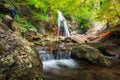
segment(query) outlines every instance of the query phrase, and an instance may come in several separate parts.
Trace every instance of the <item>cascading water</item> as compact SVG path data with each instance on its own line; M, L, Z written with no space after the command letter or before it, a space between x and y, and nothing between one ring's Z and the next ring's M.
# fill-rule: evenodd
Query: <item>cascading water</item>
M67 22L61 11L58 10L58 37L60 35L61 29L64 29L63 31L62 31L64 36L69 37L70 35L69 29L67 23ZM64 28L63 27L64 24Z
M77 64L72 58L71 60L71 52L69 51L62 51L58 50L54 52L56 53L50 53L50 51L45 49L43 51L42 49L38 47L38 48L35 49L39 52L39 56L42 61L43 65L43 67L44 71L48 71L52 69L61 69L61 67L65 67L73 69L76 68Z
M52 53L50 51L46 49L43 50L39 47L37 47L36 50L38 51L40 59L43 61L53 60L57 59L55 60L67 59L71 59L71 52L69 51L62 51L58 50Z
M61 59L71 59L71 52L69 51L58 51L56 54L55 58L60 60Z
M43 69L46 75L46 77L50 77L48 76L51 74L55 75L53 74L62 75L63 73L65 73L63 74L70 73L72 74L74 69L78 68L78 65L76 61L72 59L71 58L71 52L67 50L67 47L66 50L64 48L63 50L59 49L59 46L56 46L60 43L56 44L55 49L56 50L50 51L52 49L47 48L49 49L45 49L46 46L44 46L44 49L41 49L41 47L36 47L36 49L39 54L39 56L42 61L43 65ZM63 15L62 16L62 12L58 11L58 36L62 34L59 33L61 32L61 28L65 30L63 32L65 33L61 33L64 35L62 36L69 37L70 35L70 33L68 27L67 22ZM50 76L51 79L50 80L60 80L58 78L56 79L52 79L54 77ZM49 80L48 78L47 79Z

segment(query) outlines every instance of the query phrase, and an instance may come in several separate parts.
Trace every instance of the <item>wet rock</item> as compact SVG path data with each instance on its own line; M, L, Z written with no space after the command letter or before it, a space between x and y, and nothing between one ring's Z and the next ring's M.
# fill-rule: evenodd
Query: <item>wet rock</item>
M32 47L33 45L26 40L21 37L20 37L6 26L4 23L0 23L0 53L1 51L0 56L0 79L3 80L17 80L15 79L20 80L40 80L44 78L43 74L42 65L42 64L36 52Z
M77 57L79 59L85 59L93 63L105 65L110 66L111 64L111 62L105 58L103 54L97 49L91 46L85 44L81 44L83 45L79 45L78 47L72 49L71 53L73 57L74 56Z

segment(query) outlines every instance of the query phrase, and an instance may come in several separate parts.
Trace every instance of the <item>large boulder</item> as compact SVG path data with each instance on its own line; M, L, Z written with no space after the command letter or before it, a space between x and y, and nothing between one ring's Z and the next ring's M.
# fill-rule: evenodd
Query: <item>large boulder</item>
M43 80L44 77L43 74L42 64L35 50L31 47L34 45L30 43L26 40L21 37L20 37L14 32L8 28L5 24L0 22L0 80Z
M91 46L84 44L82 44L77 47L72 49L71 53L73 57L75 57L79 59L84 59L89 61L93 63L105 65L110 66L111 62L105 58L103 54L97 49Z

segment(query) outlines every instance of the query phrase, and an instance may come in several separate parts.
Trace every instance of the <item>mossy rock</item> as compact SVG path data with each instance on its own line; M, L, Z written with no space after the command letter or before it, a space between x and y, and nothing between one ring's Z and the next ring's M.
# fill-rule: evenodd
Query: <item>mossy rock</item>
M3 23L0 23L0 52L1 50L0 55L0 80L43 80L44 77L43 72L43 66L41 61L37 53L33 47L32 43L29 42L20 36L18 35L8 28L8 26L4 26Z
M105 58L103 54L97 49L91 46L84 44L80 44L82 45L77 46L79 47L73 48L71 52L72 56L76 56L76 58L81 59L85 59L93 63L105 65L110 66L111 64L111 62Z

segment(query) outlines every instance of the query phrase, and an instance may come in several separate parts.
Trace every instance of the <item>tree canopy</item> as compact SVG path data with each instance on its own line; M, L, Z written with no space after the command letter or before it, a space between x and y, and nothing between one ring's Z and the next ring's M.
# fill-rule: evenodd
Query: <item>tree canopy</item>
M57 10L61 10L64 13L65 17L71 20L73 20L73 19L78 22L79 22L81 26L85 27L90 26L88 25L94 21L98 20L100 21L104 20L108 20L110 22L114 24L118 24L120 19L120 0L108 0L110 1L106 0L26 0L30 5L34 6L39 9L42 15L41 16L45 19L46 17L48 21L51 16L55 18L56 20L57 16Z

